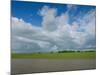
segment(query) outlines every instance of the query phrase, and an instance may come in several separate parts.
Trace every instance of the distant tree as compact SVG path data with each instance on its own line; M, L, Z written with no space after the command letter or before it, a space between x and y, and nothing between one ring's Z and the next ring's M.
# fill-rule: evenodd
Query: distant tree
M58 51L58 53L68 53L75 52L77 51L72 51L64 50L62 51Z
M52 50L50 53L54 53Z
M41 52L38 52L38 54L41 54Z
M77 52L82 52L78 50Z

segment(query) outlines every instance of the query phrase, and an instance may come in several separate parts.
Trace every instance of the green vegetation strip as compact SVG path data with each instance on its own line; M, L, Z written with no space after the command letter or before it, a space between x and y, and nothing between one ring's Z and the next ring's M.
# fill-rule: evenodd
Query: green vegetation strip
M96 52L67 52L69 53L65 52L67 53L28 53L30 54L26 53L12 53L12 56L11 57L15 59L16 57L16 59L19 58L43 58L54 59L58 59L62 58L60 59L67 58L96 58Z

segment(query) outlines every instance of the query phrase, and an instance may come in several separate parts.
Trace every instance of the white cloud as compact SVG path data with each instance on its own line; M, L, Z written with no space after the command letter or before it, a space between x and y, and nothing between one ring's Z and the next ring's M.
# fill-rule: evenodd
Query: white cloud
M57 16L57 9L55 8L49 8L48 6L44 6L39 12L39 15L42 16L43 20L42 23L42 27L36 27L36 25L33 25L24 21L23 19L20 19L16 17L12 17L12 51L19 52L31 52L46 51L59 50L68 49L89 48L95 47L95 10L92 10L85 14L86 15L82 18L77 19L78 21L73 22L71 26L68 22L70 16L68 12L63 13L59 16ZM68 7L69 9L73 7ZM80 30L85 30L83 31L78 31Z
M94 47L95 49L96 43L96 29L95 31L96 25L96 14L95 10L92 10L88 12L83 18L83 19L80 20L80 25L81 23L80 29L82 30L83 28L84 32L84 36L85 34L84 39L84 43L83 48L85 46L86 47L90 47L90 48Z
M56 15L57 10L53 8L50 9L48 6L44 6L40 11L40 15L43 16L43 23L42 21L43 28L44 30L51 31L55 29L56 28L56 24L55 26L54 22Z
M67 4L67 10L68 8L67 12L74 11L74 13L77 8L77 6L73 4L69 4L68 6Z

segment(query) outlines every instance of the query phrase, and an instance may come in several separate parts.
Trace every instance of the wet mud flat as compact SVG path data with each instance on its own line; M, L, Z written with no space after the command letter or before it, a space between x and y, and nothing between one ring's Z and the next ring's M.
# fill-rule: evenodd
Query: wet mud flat
M96 59L94 58L83 58L81 59L77 58L75 59L12 59L11 62L11 73L12 75L21 74L36 73L46 72L50 72L65 71L69 71L80 70L84 70L95 69L96 67Z

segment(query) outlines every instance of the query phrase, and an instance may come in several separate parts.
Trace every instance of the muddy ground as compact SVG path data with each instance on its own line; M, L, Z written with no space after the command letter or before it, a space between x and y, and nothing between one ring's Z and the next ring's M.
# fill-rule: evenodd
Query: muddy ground
M78 70L82 70L95 69L96 67L96 59L94 58L95 59L90 58L92 59L85 58L87 59L12 59L11 64L11 71L12 75L20 74L31 73L36 73L45 72L49 72L64 71L69 71Z

